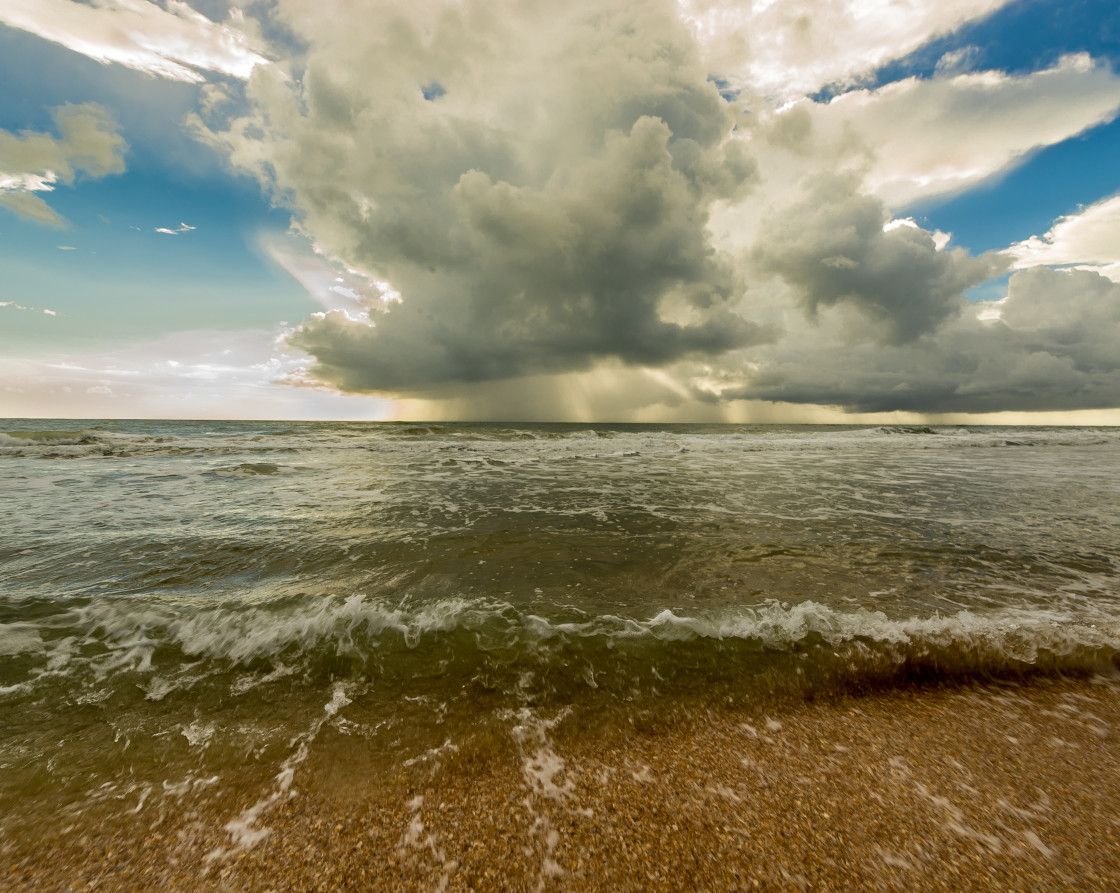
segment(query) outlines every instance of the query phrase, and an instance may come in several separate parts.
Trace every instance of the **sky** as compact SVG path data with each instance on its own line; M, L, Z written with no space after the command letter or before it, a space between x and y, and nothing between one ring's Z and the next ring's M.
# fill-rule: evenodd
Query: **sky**
M0 0L0 417L211 418L1120 424L1120 7L1112 0L508 0L86 0Z

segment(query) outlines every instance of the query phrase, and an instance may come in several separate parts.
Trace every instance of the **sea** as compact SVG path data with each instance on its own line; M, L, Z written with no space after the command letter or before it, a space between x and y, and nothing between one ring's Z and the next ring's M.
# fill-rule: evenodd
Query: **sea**
M145 815L183 800L225 794L230 846L249 846L266 834L270 808L309 782L308 765L335 765L340 785L364 785L370 775L431 763L487 740L531 748L547 782L548 736L564 722L590 731L731 705L778 711L793 701L884 689L1047 674L1116 674L1120 663L1120 428L18 420L0 420L0 843L110 814Z

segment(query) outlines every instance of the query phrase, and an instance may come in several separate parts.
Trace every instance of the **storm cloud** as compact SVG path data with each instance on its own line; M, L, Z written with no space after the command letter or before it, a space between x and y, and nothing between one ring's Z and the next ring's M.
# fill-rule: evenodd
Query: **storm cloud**
M242 103L225 88L211 87L192 128L292 212L293 228L311 247L292 268L301 281L337 284L314 290L324 309L290 328L286 343L311 358L289 383L418 399L458 399L473 407L555 389L584 373L612 396L636 381L634 399L725 404L742 400L821 404L859 411L967 412L1116 406L1115 350L1097 335L1114 327L1115 287L1094 274L1020 268L999 306L974 303L968 291L1023 263L1023 252L974 254L899 214L901 202L928 198L997 173L1037 146L1053 144L1113 117L1120 106L1120 77L1082 53L1030 74L962 71L965 58L949 60L930 77L849 90L828 101L804 96L830 79L853 82L888 50L875 44L857 59L814 27L801 36L824 55L816 69L779 24L754 36L734 3L619 2L362 3L348 17L327 15L312 0L278 0L271 25L298 37L299 52L251 69ZM959 4L893 25L907 47L981 12Z
M781 343L755 351L751 367L738 370L738 383L728 374L716 396L694 384L696 396L711 400L758 399L782 402L839 406L851 412L907 411L938 414L1114 408L1120 394L1120 285L1094 272L1078 270L1060 272L1040 266L1011 275L1008 296L998 303L970 304L945 324L905 345L884 345L852 334L863 331L845 319L853 310L841 307L822 315L816 324L801 326Z
M857 193L850 177L823 176L801 200L774 213L764 234L751 251L760 271L779 275L796 288L805 309L814 319L820 308L844 302L860 308L876 331L878 340L890 344L906 343L930 332L961 311L966 303L961 292L993 277L1008 267L1008 260L994 255L977 258L960 249L940 251L930 233L912 224L890 225L890 215L878 198Z
M403 300L385 307L371 294L369 320L339 311L316 316L298 327L289 341L316 358L310 375L349 391L407 391L454 381L484 381L538 373L585 369L600 359L657 367L694 354L714 355L762 341L768 334L735 311L745 287L733 264L714 250L706 223L712 201L742 199L749 191L756 172L732 109L709 80L693 39L669 3L577 4L561 15L552 4L534 5L513 35L506 6L439 6L403 13L377 7L373 38L356 38L353 31L323 33L321 51L311 54L300 95L290 83L262 72L249 82L258 112L208 136L291 201L302 227L321 250L390 284Z

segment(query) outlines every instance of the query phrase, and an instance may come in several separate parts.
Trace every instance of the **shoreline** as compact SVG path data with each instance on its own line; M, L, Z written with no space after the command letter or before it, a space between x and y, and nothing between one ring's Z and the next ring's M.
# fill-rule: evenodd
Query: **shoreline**
M700 711L644 726L589 731L555 717L514 716L504 738L457 751L451 747L380 777L358 757L359 742L323 740L294 771L289 787L215 791L202 790L139 809L135 815L80 821L38 840L0 840L0 885L9 890L428 890L694 890L1115 890L1120 876L1120 680L1097 676L900 689L790 705L780 711L743 708Z

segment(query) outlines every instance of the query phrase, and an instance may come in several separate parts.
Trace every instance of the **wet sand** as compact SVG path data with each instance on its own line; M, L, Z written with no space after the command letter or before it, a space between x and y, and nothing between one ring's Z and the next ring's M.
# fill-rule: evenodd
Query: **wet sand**
M126 819L86 820L45 838L0 840L0 888L8 890L823 890L917 890L1114 891L1120 888L1120 681L1097 678L894 691L797 705L779 712L724 708L588 731L563 718L550 727L526 714L515 734L444 752L396 771L362 765L359 741L326 741L297 769L291 795L228 791L149 803ZM241 828L269 832L253 845L236 843L224 826L257 803L257 821Z

